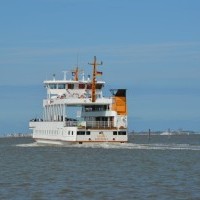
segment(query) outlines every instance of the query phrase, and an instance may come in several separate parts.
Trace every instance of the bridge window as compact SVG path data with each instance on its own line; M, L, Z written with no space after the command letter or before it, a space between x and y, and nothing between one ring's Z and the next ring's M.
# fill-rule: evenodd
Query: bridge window
M57 89L57 85L55 84L49 84L49 88L52 89Z
M65 89L65 84L58 84L58 89Z
M85 89L85 84L79 84L79 89Z
M74 89L74 84L68 84L68 89Z
M101 84L96 84L96 89L97 89L101 90L103 85ZM87 84L87 89L92 89L92 84Z
M91 89L92 88L92 84L87 84L87 89Z

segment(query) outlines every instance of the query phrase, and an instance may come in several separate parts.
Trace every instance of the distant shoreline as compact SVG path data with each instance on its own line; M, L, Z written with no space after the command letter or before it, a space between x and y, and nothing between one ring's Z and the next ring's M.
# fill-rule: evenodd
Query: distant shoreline
M0 135L0 138L31 138L32 136L32 134L30 133L26 134L22 133L17 133L13 134L6 134Z
M150 135L148 134L153 135L159 135L163 136L170 135L189 135L196 134L200 134L200 132L190 131L152 131L148 132L150 131L145 131L137 132L131 131L133 132L129 132L129 135Z
M143 131L135 132L133 131L128 133L129 136L138 135L136 136L148 135L150 134L152 136L176 136L187 135L200 134L200 132L190 131L173 131L169 132L165 131L153 131L149 133L148 131ZM0 138L32 138L32 133L16 133L12 134L4 134L0 135Z

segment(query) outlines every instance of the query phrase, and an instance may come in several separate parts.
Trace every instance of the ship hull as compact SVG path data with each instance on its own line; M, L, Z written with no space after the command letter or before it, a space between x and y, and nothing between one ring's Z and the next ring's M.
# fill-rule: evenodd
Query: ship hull
M63 146L67 145L82 144L100 144L107 143L114 144L127 143L127 141L72 141L74 142L70 141L56 140L47 139L35 138L34 137L35 142L40 145L56 145Z
M66 123L60 122L30 122L29 126L33 129L33 138L37 143L46 144L53 144L57 145L70 144L74 144L79 143L77 144L88 143L124 143L128 141L127 130L125 129L115 129L117 128L111 129L85 129L78 127L67 127L63 125Z

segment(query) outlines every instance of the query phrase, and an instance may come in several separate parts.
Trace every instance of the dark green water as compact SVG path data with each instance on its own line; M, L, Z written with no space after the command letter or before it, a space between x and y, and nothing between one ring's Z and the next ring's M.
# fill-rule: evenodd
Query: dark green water
M78 145L61 147L55 146L38 146L29 138L0 138L0 199L13 199L17 200L30 199L122 199L157 199L161 200L168 199L200 199L200 135L181 136L151 136L150 140L145 136L138 136L130 137L130 144L114 145L104 144L99 146L91 145Z

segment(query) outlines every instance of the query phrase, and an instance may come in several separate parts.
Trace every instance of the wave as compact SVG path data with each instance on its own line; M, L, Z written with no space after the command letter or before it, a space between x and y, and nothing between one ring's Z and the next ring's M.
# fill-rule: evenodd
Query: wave
M132 143L118 144L111 144L105 143L103 144L89 144L73 145L73 147L86 148L96 148L113 149L131 149L148 150L200 150L200 146L185 144L172 144L168 145L164 144L136 144Z
M40 145L36 142L32 143L24 144L18 144L15 146L20 147L39 147Z
M198 145L180 144L138 144L132 143L114 144L107 143L97 144L69 144L61 145L39 144L35 142L34 143L24 144L18 144L15 146L20 147L55 147L74 148L93 148L112 149L133 149L144 150L185 150L200 151L200 146Z

